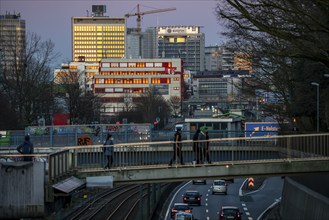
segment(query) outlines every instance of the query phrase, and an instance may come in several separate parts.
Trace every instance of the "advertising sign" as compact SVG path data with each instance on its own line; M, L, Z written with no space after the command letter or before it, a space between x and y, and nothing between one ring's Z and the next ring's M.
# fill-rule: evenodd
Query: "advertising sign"
M280 127L278 123L276 122L246 122L245 125L245 137L265 137L278 135L278 131L280 130Z

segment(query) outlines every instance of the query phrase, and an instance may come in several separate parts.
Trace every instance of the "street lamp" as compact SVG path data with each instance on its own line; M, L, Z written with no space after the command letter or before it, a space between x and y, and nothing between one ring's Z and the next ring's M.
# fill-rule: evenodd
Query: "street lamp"
M319 132L319 83L313 82L310 84L317 87L317 132Z

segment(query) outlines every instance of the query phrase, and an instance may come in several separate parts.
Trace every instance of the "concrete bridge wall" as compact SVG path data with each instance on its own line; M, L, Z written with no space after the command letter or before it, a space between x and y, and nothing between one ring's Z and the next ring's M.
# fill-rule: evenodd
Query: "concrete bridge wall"
M314 219L323 220L328 219L329 201L328 197L313 190L300 183L304 181L302 181L297 178L299 182L295 181L294 178L286 177L283 190L280 210L280 214L283 220L300 219ZM328 185L325 184L325 182L317 182L316 179L311 176L304 176L303 179L307 182L313 181L313 185L320 187L328 188ZM329 176L324 174L323 177Z
M0 219L7 219L32 218L44 216L45 203L44 202L45 166L45 162L2 162L0 165Z

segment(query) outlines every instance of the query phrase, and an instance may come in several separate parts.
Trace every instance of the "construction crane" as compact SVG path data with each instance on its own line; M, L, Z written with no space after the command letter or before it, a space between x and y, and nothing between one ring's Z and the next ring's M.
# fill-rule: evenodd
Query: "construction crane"
M141 12L140 9L139 4L137 4L137 12L135 13L131 13L125 14L125 17L128 18L131 16L137 16L137 32L140 33L141 31L141 17L146 14L150 14L163 12L176 10L176 8L171 8L159 9L147 11Z

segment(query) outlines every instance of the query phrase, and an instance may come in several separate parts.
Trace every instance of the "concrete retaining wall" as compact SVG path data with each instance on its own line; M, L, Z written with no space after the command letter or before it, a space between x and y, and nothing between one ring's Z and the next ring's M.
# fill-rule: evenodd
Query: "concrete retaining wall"
M312 219L323 220L328 219L329 202L329 198L322 195L314 191L295 181L286 176L283 189L281 204L280 209L280 214L283 220L289 220L296 219L300 220L305 219ZM322 187L327 187L329 186L322 185Z
M0 164L0 219L28 218L43 217L44 215L44 190L45 162L4 162Z

